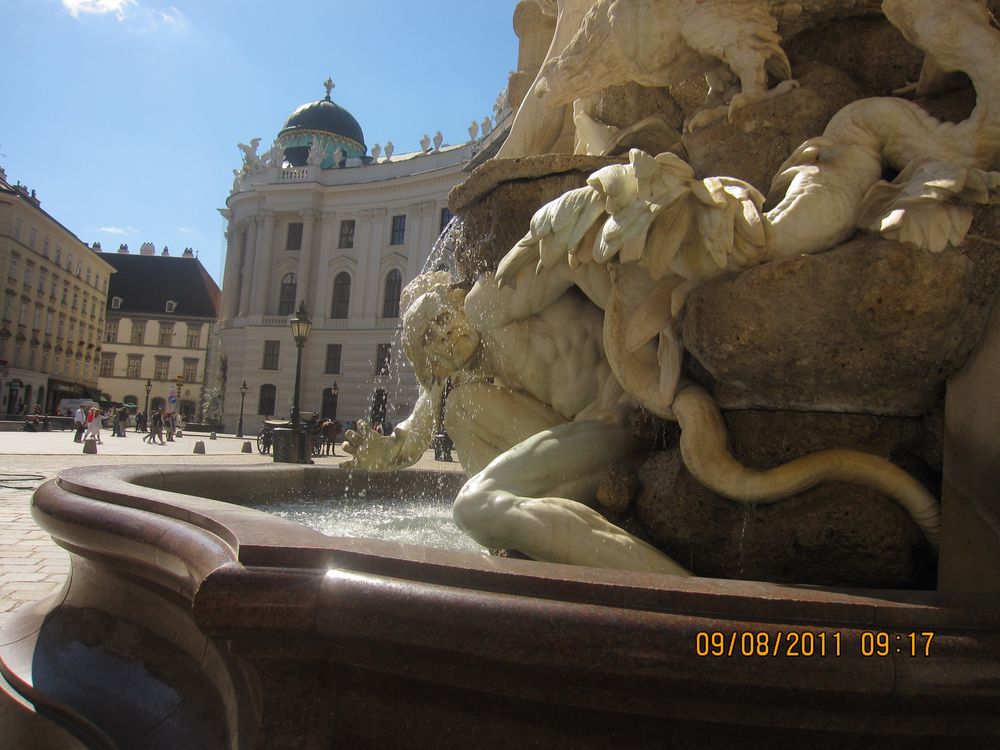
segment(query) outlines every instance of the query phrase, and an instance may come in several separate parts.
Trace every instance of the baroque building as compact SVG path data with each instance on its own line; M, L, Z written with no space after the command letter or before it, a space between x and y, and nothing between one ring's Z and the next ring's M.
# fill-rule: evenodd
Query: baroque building
M50 415L61 399L81 397L99 398L97 379L109 279L115 270L74 234L43 209L35 191L7 181L5 172L0 168L0 415L32 411L37 406Z
M204 392L215 374L212 365L221 291L189 247L179 256L171 256L166 246L158 256L151 242L142 244L139 254L130 254L127 245L121 245L116 254L104 253L103 258L115 271L107 294L107 319L100 362L99 382L101 391L108 401L137 404L140 409L165 407L170 411L179 411L187 420L200 419Z
M466 169L477 154L487 152L502 131L489 117L469 128L470 140L460 145L445 145L439 131L433 138L424 135L418 152L397 154L391 142L368 149L361 126L348 111L331 100L332 81L325 82L327 97L301 106L290 115L268 152L257 155L258 138L240 146L244 157L222 214L228 221L221 319L221 372L226 372L223 423L231 430L240 417L242 382L248 385L243 412L245 431L252 434L266 417L286 418L291 409L297 351L288 320L303 302L313 327L302 354L301 410L347 422L359 419L396 424L409 414L418 394L415 380L403 357L393 351L399 323L400 289L421 271L436 239L451 218L447 205L447 193L466 176ZM509 108L498 103L493 112L502 124L510 115Z

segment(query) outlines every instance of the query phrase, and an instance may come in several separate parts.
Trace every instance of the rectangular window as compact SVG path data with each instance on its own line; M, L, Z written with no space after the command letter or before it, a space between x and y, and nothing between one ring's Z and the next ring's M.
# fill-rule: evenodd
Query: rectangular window
M22 227L23 221L19 218L15 220L14 236L15 240L20 241L21 237Z
M69 290L69 284L64 282L62 294L61 299L61 304L66 304L68 300Z
M453 217L452 213L448 207L441 208L440 217L439 233L442 232Z
M195 358L184 358L183 363L183 378L185 383L195 383L199 381L198 374L198 368L199 360Z
M174 327L174 323L165 323L161 322L159 325L159 335L158 342L159 346L172 346L172 340Z
M341 374L341 366L342 344L328 344L326 350L326 358L325 373L330 374Z
M187 348L195 349L199 348L202 327L200 325L188 324L186 342Z
M45 288L46 284L46 269L40 269L39 274L39 280L37 290L38 295L40 296L44 295Z
M32 282L32 275L33 271L30 263L26 265L23 278L23 285L25 290L30 290Z
M43 243L43 254L45 258L49 258L49 249L50 245L49 238L45 237Z
M53 276L51 280L50 293L50 299L55 300L57 296L58 281L57 277Z
M156 356L155 358L154 379L159 380L167 380L169 375L170 357Z
M406 215L397 215L392 217L392 224L390 245L404 245L405 239Z
M296 251L301 250L302 246L303 232L303 222L293 222L288 224L287 242L286 249L290 251Z
M267 340L264 342L263 355L261 369L268 370L277 370L279 364L280 340Z
M127 377L137 379L141 377L141 367L143 356L141 355L132 355L128 355L127 372Z
M30 238L29 244L32 249L34 249L36 244L37 233L35 229L31 229Z
M79 301L79 292L75 287L73 291L71 309L75 311L78 309Z
M17 255L12 255L9 260L8 273L8 278L11 283L16 283L17 277L17 267L19 259Z
M102 353L100 375L103 377L112 377L114 373L114 367L116 355L113 353Z
M355 220L343 220L340 224L339 243L337 248L344 249L354 248Z
M391 344L377 344L375 375L388 375L391 362Z
M117 342L119 325L119 321L115 320L113 321L108 321L105 328L104 339L105 342L112 343Z
M144 344L145 321L133 320L132 325L130 343L140 345Z

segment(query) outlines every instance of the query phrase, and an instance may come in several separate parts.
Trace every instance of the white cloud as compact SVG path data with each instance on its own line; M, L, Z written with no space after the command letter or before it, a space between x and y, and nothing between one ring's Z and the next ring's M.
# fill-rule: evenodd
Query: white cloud
M136 0L62 0L63 5L73 17L79 17L80 13L95 14L115 13L119 20L123 20L125 16L125 9L129 6L136 4Z
M191 228L183 226L179 227L178 228L178 232L186 234L189 234L193 232Z
M107 226L105 227L99 227L98 231L109 234L116 235L134 235L138 234L138 230L130 226L123 227L111 226Z

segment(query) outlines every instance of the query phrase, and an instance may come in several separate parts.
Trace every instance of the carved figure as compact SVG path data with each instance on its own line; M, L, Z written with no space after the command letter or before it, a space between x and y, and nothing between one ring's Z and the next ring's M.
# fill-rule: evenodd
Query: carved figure
M477 121L472 121L468 129L470 140L476 140L479 130L479 125Z
M421 151L425 152L428 151L430 147L431 141L430 137L425 133L420 140Z
M332 161L335 168L339 168L345 157L345 152L339 148L335 149L332 155Z
M381 154L382 150L381 145L376 143L371 150L371 155L373 160L377 161Z
M325 141L315 136L307 155L307 164L311 166L320 166L325 158L327 145Z
M480 125L482 133L484 138L491 132L492 128L492 124L491 120L488 116L483 119Z
M394 146L391 140L386 142L384 150L386 160L389 161L394 153Z
M276 142L274 142L266 157L267 165L273 168L282 168L284 161L284 148Z
M440 150L441 146L443 142L443 135L440 130L437 130L433 139L434 150Z
M260 161L257 151L260 141L260 137L251 139L250 144L238 144L238 147L242 153L243 157L243 171L248 172L253 171L258 168Z

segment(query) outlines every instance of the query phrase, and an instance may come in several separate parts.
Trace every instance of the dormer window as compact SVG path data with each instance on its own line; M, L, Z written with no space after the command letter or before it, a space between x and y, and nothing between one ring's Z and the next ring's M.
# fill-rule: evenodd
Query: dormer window
M111 302L111 308L116 310L120 308L124 298L117 296L113 296Z
M165 313L171 313L175 312L177 305L176 301L171 300L167 300L165 306Z

